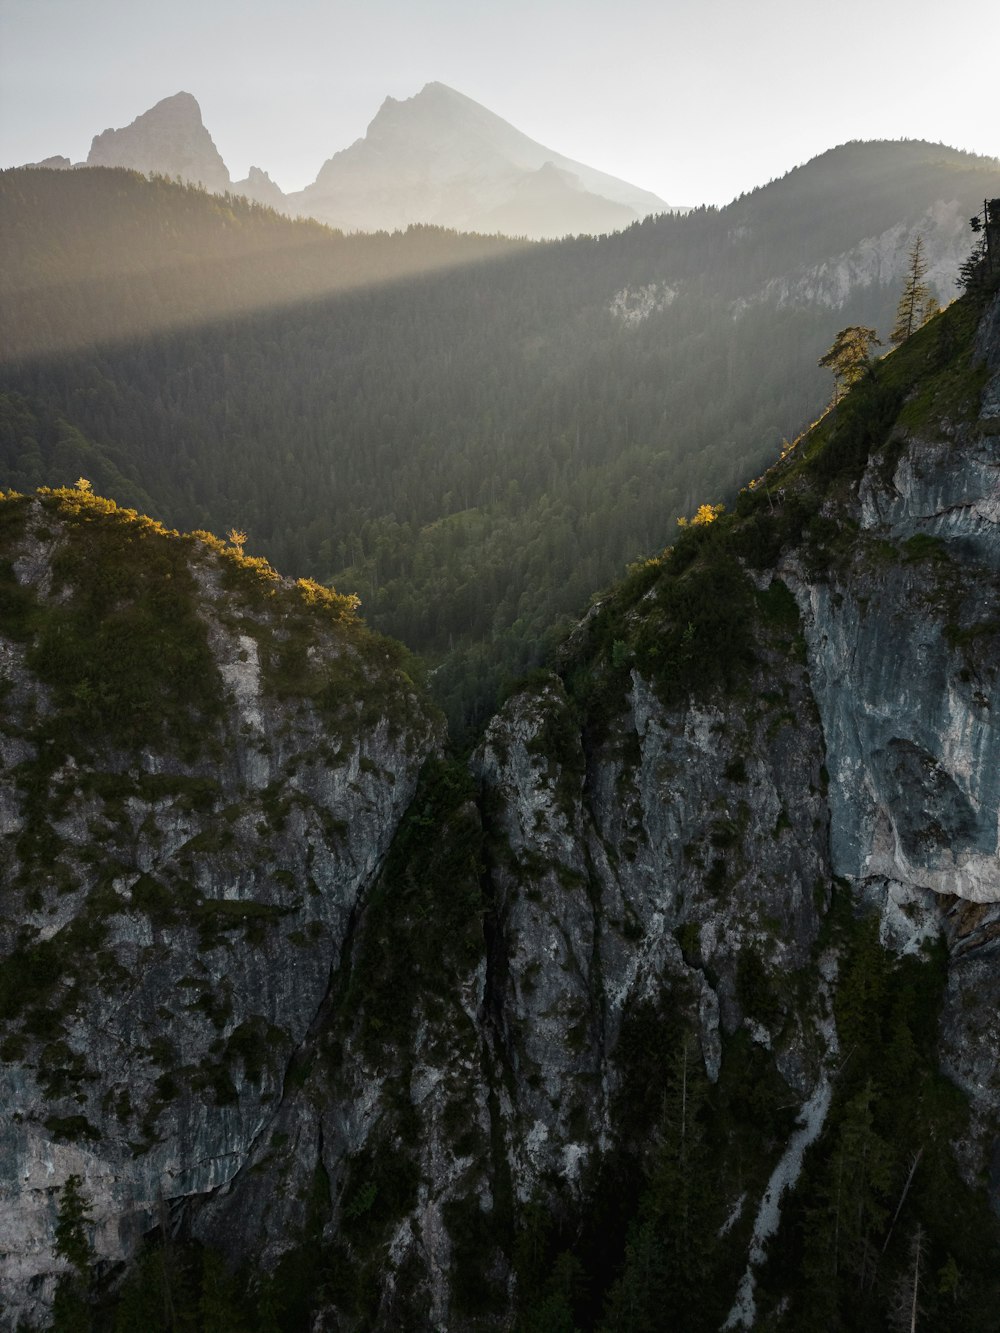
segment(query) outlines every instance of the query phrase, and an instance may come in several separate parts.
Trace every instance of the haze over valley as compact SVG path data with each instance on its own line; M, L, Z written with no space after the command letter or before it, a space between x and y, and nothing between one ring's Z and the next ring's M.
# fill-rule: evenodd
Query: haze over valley
M844 145L725 208L652 216L619 232L541 244L417 225L392 234L339 233L165 180L122 176L109 167L8 172L3 179L9 386L39 421L26 452L15 430L5 454L11 484L30 487L52 480L54 458L68 456L46 420L72 423L75 467L116 498L148 508L178 527L244 528L255 547L290 573L320 577L361 596L368 620L428 658L438 694L459 734L487 717L499 685L542 660L546 645L628 562L660 550L678 520L702 502L725 503L822 409L830 395L829 375L816 364L838 328L855 323L889 332L914 237L921 237L930 291L946 302L969 246L969 215L998 185L996 162L924 143ZM140 152L201 179L221 168L192 99L181 96L118 136L98 136L99 156ZM438 119L419 125L424 163L436 158Z

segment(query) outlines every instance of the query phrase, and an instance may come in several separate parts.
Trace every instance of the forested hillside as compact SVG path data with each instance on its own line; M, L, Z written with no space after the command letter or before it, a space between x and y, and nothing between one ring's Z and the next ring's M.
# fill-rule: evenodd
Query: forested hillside
M890 326L913 233L924 235L935 280L948 282L968 244L967 217L1000 188L997 163L926 143L848 144L721 210L655 218L617 234L529 246L420 228L392 236L346 237L165 182L118 172L5 172L3 214L6 243L6 414L0 466L4 484L26 488L92 474L102 489L182 527L244 528L252 547L293 573L315 576L361 594L368 620L430 658L437 692L459 732L486 715L499 682L532 664L596 588L669 539L676 518L702 501L723 501L823 407L831 384L815 363L842 324Z
M4 256L0 281L5 317L2 341L4 359L51 354L111 341L118 343L200 323L309 300L334 292L396 280L403 276L507 254L526 245L504 238L457 234L438 227L414 227L403 233L348 236L308 219L292 220L242 197L211 195L195 186L120 169L95 167L82 170L17 169L0 173L0 247Z

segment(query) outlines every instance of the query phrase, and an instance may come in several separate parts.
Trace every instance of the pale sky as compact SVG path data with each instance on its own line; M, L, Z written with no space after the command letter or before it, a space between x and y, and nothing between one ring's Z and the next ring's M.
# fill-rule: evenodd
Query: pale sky
M312 182L324 160L362 136L385 96L409 98L430 81L441 81L474 99L553 150L653 191L672 204L722 203L849 139L924 138L992 156L1000 154L997 52L1000 47L1000 4L985 0L947 7L935 0L503 0L166 0L0 0L0 167L60 154L82 162L96 133L125 125L156 102L181 90L192 93L234 180L257 164L289 192Z

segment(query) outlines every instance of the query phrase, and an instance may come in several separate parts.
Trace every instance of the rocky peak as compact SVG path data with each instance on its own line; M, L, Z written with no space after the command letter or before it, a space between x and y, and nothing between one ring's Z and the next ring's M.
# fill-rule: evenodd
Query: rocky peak
M73 165L68 157L61 155L55 155L46 158L38 162L24 164L29 168L38 169L65 170L71 169Z
M255 166L251 166L247 178L233 183L232 192L283 212L286 204L286 197L278 185L272 180L267 172Z
M368 135L377 140L401 133L425 133L429 130L440 131L451 129L465 134L492 131L494 135L513 128L475 101L439 82L430 82L417 94L407 99L397 99L387 96L368 128Z
M474 100L440 82L431 82L410 99L385 98L365 137L325 162L314 184L292 198L300 210L337 226L371 229L423 222L489 232L504 228L538 238L625 226L635 219L670 208L655 195L553 152ZM556 197L547 200L532 178L544 168L542 183ZM519 195L526 192L533 197L525 207ZM567 190L567 178L577 184Z
M189 93L182 91L160 101L126 127L118 129L109 128L94 138L86 164L92 166L116 166L175 177L217 192L227 190L230 185L229 172L202 120L201 109L196 99Z

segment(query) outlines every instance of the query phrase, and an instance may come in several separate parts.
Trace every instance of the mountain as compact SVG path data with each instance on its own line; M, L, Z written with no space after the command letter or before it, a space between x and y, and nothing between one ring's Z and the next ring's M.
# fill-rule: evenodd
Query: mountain
M833 381L817 364L839 329L853 323L891 330L913 238L922 235L939 299L947 301L973 238L967 219L1000 190L998 163L927 143L846 144L724 208L655 217L613 235L537 245L420 227L399 235L347 236L176 185L107 170L7 172L0 179L4 359L0 387L13 396L0 441L0 478L22 490L92 475L119 502L152 508L174 527L246 528L257 548L290 573L322 578L362 595L369 622L426 656L456 732L486 720L501 685L541 660L546 643L631 561L659 550L675 519L704 501L724 502L827 405Z
M0 236L4 245L0 292L6 318L2 338L3 360L32 360L160 335L177 326L196 327L301 303L309 304L337 292L376 286L512 253L524 244L496 237L458 236L438 229L414 228L405 236L344 236L308 219L292 220L238 198L225 200L165 178L150 180L122 169L90 168L70 172L35 169L0 174ZM248 177L251 188L265 197L269 180L263 172ZM64 207L73 213L59 221Z
M670 206L653 194L564 157L535 142L475 101L440 83L429 83L415 96L403 101L387 98L362 139L325 162L312 186L288 197L291 207L342 229L395 229L416 221L465 230L506 233L540 238L592 231L618 229L648 214L667 211Z
M388 97L362 139L325 162L314 185L287 197L262 169L253 166L245 180L234 183L203 122L197 100L185 91L161 101L123 129L108 129L94 138L87 166L117 166L177 178L217 193L232 191L279 210L310 217L344 230L395 230L423 222L463 230L541 237L619 229L650 213L666 211L670 207L656 196L544 148L474 101L440 83L429 83L417 96L400 102ZM57 165L50 159L39 166Z
M939 315L869 373L723 514L705 505L666 551L598 599L549 664L510 695L465 763L440 759L441 727L399 649L362 628L351 600L308 581L292 584L244 552L242 536L178 535L76 487L0 499L0 824L8 852L0 861L0 1247L5 1329L55 1308L58 1326L431 1329L840 1328L879 1333L917 1306L927 1327L988 1333L1000 1304L998 1025L1000 994L1000 737L994 713L1000 651L1000 299L994 282Z
M231 188L229 172L202 120L199 104L190 93L180 92L173 96L163 99L122 129L108 129L94 137L86 165L127 167L145 174L154 173L200 185L213 192L225 192Z
M282 191L266 172L255 166L251 166L247 178L233 183L232 192L280 212L285 211L286 199Z
M54 155L39 162L24 164L30 168L55 169L70 170L73 165L68 157L61 155Z

